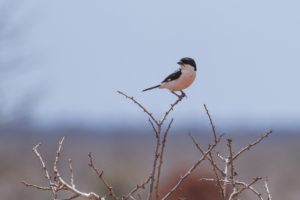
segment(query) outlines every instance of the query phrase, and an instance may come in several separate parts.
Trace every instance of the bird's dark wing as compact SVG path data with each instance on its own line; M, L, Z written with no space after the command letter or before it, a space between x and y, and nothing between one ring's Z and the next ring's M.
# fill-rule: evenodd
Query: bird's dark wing
M167 82L178 79L180 77L181 73L181 69L176 70L174 73L171 74L162 81L162 83Z

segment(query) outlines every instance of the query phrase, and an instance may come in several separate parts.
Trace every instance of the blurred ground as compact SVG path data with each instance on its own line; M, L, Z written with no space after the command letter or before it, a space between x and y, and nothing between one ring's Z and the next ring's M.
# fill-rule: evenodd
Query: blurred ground
M108 182L112 184L118 194L126 193L137 184L143 182L149 175L152 164L154 145L154 138L152 134L130 134L125 130L111 135L79 134L68 134L63 147L61 161L59 166L64 176L68 179L68 159L72 157L75 176L75 185L83 191L93 191L108 194L88 166L88 152L93 152L96 166L104 172L104 176ZM23 132L19 134L15 133L1 133L0 138L0 187L1 199L49 199L52 193L24 187L19 181L23 180L36 184L41 184L45 183L42 170L39 162L30 149L41 141L40 153L44 156L47 165L53 165L57 144L63 133L42 135ZM284 136L284 132L280 133L276 132L256 147L239 158L237 164L239 177L247 182L251 181L252 177L261 176L268 176L270 180L270 187L274 200L281 199L298 200L300 194L299 190L300 180L299 168L300 164L299 147L300 138L293 134ZM171 187L175 179L181 175L184 170L188 169L199 156L199 154L188 136L171 131L168 139L162 176L163 191ZM225 135L233 138L234 151L257 139L262 133L247 133L247 138L235 135ZM211 138L205 133L194 133L200 144L206 146ZM209 176L211 171L204 165L195 172L196 177ZM222 152L225 145L221 145L218 150ZM262 189L262 184L257 184L258 188ZM256 199L245 196L244 199Z
M187 91L189 98L176 108L175 122L169 135L162 175L162 193L166 192L181 174L200 156L186 133L190 130L197 138L199 143L206 146L211 138L208 133L210 127L201 104L208 103L215 124L222 127L227 137L233 137L234 152L255 140L270 128L274 129L274 134L238 159L238 176L247 182L257 176L268 176L273 200L299 200L300 175L299 134L300 95L296 92L300 83L299 75L300 31L298 24L300 19L298 1L197 1L188 3L181 1L152 1L147 3L135 0L131 1L42 1L0 0L0 199L24 200L50 199L51 193L24 187L19 181L24 180L36 184L45 184L40 164L31 150L36 143L42 142L40 150L48 167L53 164L58 142L63 135L68 135L62 150L60 168L64 176L68 178L68 159L72 157L76 186L84 191L93 191L103 194L108 194L88 166L88 152L93 151L97 168L104 170L105 179L112 184L118 194L125 194L138 183L142 183L149 175L152 163L155 142L151 127L142 125L147 119L142 112L136 111L136 106L115 95L117 90L125 91L134 96L156 116L160 116L175 98L163 89L152 93L140 93L142 89L162 80L164 76L177 68L176 61L184 56L191 56L197 61L198 73L195 83ZM186 183L177 195L195 194L188 199L211 200L217 196L204 196L193 188L200 176L210 176L211 171L204 164ZM212 185L200 183L204 191L215 191ZM223 153L226 145L222 145L218 150ZM242 199L251 199L248 193ZM204 130L197 129L205 126Z

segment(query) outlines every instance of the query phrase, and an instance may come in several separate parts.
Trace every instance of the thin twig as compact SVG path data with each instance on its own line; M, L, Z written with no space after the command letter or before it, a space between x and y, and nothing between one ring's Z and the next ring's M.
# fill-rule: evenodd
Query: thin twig
M99 195L98 195L93 192L88 193L84 193L73 187L64 181L60 175L58 178L61 183L62 183L64 187L62 188L66 188L66 190L73 192L75 194L81 195L79 196L87 199L99 200L100 196L99 198Z
M189 136L192 140L197 149L201 152L202 155L204 155L204 151L196 141L194 137L192 136L190 132L188 134ZM221 173L224 178L225 174L222 169L221 169L216 165L215 164L216 169ZM206 158L211 162L212 162L211 158L209 157Z
M155 180L155 175L157 166L157 162L159 157L159 148L161 144L160 143L160 138L161 126L158 126L158 131L156 137L156 146L155 150L153 163L151 177L149 190L149 194L148 195L147 200L151 200L153 189L154 184Z
M162 118L159 122L160 125L162 125L166 119L169 114L174 108L184 97L185 96L179 96L177 100L172 104L170 106L169 111L168 109Z
M56 153L55 161L53 165L54 173L54 182L52 182L41 155L40 154L37 149L40 145L40 144L36 145L33 149L34 154L38 157L44 170L46 175L45 176L49 181L49 187L45 187L27 183L23 181L22 183L26 186L29 187L27 186L33 187L40 190L52 190L54 197L55 200L57 199L57 192L61 190L63 190L71 192L74 194L72 197L68 198L68 200L73 199L80 197L91 200L97 200L102 199L100 200L105 200L104 198L93 192L87 193L82 192L76 189L74 183L70 185L61 177L57 166L59 161L62 145L65 138L64 136L59 143L58 149ZM69 161L69 169L71 169L70 166L71 166Z
M272 198L268 185L268 179L269 178L265 177L264 185L268 196L268 199L266 200L272 200Z
M263 200L262 196L256 189L251 186L250 186L245 183L240 181L236 181L236 184L241 186L248 187L248 189L254 193L260 200ZM198 181L206 181L217 182L217 180L213 178L202 178ZM224 180L221 180L219 181L224 182ZM226 183L231 183L229 182L228 182Z
M45 174L45 178L49 181L50 188L51 188L54 199L55 199L57 195L56 192L56 188L58 188L54 186L51 180L51 178L47 169L44 161L43 160L42 156L40 154L37 149L38 149L41 144L40 142L39 144L38 144L32 149L35 155L37 156L41 163L42 167L43 170Z
M249 149L251 148L262 141L263 139L269 136L272 132L272 130L271 130L262 136L256 141L241 149L241 151L240 151L235 155L233 156L233 160L234 160L244 152L247 150L251 150Z
M159 134L153 123L151 119L149 117L149 120L148 120L150 123L152 127L154 132L155 132L156 137L159 137Z
M212 120L211 116L206 106L206 104L204 104L204 107L206 111L208 117L211 125L214 137L215 143L217 139L217 133L216 135L215 127Z
M237 186L238 185L241 185L245 187L249 187L247 188L254 193L260 200L263 200L262 196L254 187L250 186L249 186L245 183L240 181L236 181Z
M37 189L44 190L52 190L52 188L50 187L39 186L37 185L28 183L24 181L21 181L21 183L25 185L27 187L33 187Z
M183 98L185 96L178 96L178 98L170 107L163 116L161 120L159 121L154 118L152 114L142 105L132 97L131 97L120 91L116 91L120 94L131 100L136 104L150 117L149 121L155 133L156 137L156 145L154 155L153 165L152 169L152 173L150 183L149 191L147 199L150 200L151 200L151 198L153 190L155 180L156 170L157 166L159 169L159 175L157 175L159 181L161 163L158 167L157 165L157 161L160 156L159 150L161 143L161 135L160 135L162 127L163 124L169 114L174 108ZM156 128L153 123L153 121L157 126ZM159 183L159 182L160 181L156 182ZM161 153L163 152L162 150Z
M237 190L235 182L235 174L234 170L233 157L232 144L231 146L232 142L232 139L227 139L227 144L229 151L229 156L228 160L229 158L230 169L231 177L230 175L231 183L233 188L233 192L236 192Z
M229 181L229 171L228 173L230 161L228 158L225 158L225 167L224 172L225 174L223 186L223 190L224 196L227 196L227 184Z
M228 200L232 200L232 199L240 194L245 190L250 188L250 186L254 184L258 181L262 179L261 177L257 177L255 178L254 178L252 182L249 184L245 186L239 190L231 193L231 194Z
M71 176L71 178L70 182L72 187L75 187L74 182L74 177L72 164L72 160L70 158L69 160L69 168Z
M133 200L137 200L132 196L129 197Z
M88 154L90 162L89 161L89 166L93 169L98 176L98 177L106 187L109 192L109 195L115 200L119 200L119 199L114 192L111 186L107 183L103 177L103 171L99 171L94 165L92 154L90 151Z
M150 117L156 124L157 125L159 125L159 122L153 117L152 113L151 113L142 105L137 101L133 98L135 97L131 97L120 91L117 91L118 93L122 95L131 100L136 104Z
M227 160L218 152L217 153L217 157L224 162Z
M209 153L210 152L214 149L219 142L221 138L220 136L216 141L216 143L210 146L210 147L194 165L182 176L181 177L175 186L162 198L162 200L166 200L181 184L197 167L202 161L206 159L206 158Z
M145 185L147 185L151 179L151 176L149 176L147 180L143 183L140 185L138 185L133 189L129 192L129 194L124 197L123 196L123 200L127 200L128 198L132 198L132 194L133 196L135 192L136 193L139 189L145 189Z
M155 187L156 195L156 199L159 199L159 195L158 191L159 185L160 176L161 172L161 168L163 163L163 157L165 148L166 140L167 136L173 122L173 118L172 118L165 132L164 132L161 148L161 150L159 155L160 155L157 175Z
M65 136L64 136L59 143L58 150L57 149L55 160L53 169L54 171L54 181L57 181L57 178L61 177L60 176L60 174L59 174L57 166L59 161L60 155L61 150L63 142L64 142Z
M42 168L45 174L45 178L50 181L51 180L50 177L49 173L45 165L45 163L42 158L37 149L38 149L41 144L40 142L39 144L38 144L32 149L33 151L40 161L42 166Z
M218 185L220 192L222 200L223 199L225 198L224 192L222 187L221 183L217 170L217 166L214 161L213 158L212 154L210 151L209 154L208 153L210 159L209 159L213 169L217 182L217 187Z

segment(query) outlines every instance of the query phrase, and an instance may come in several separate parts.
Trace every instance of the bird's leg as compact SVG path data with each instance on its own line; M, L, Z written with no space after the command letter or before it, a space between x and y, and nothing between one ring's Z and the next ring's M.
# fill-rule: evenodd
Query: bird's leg
M178 98L182 97L173 91L170 92L172 93L178 97Z
M185 93L181 90L180 89L182 99L183 97L187 97Z

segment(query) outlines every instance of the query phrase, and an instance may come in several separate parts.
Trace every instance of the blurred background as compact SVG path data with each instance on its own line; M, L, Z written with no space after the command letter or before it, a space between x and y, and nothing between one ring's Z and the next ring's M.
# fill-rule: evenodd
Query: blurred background
M159 118L176 98L166 90L155 90L144 93L140 90L158 84L170 73L178 68L177 61L183 57L189 56L195 59L198 67L196 81L186 92L188 96L170 115L175 119L167 141L166 164L163 169L163 180L169 180L191 166L199 155L186 133L191 132L203 146L211 141L210 125L202 104L207 105L219 133L225 133L225 138L232 138L235 151L255 140L271 128L275 133L239 159L238 169L240 177L249 183L254 176L269 176L270 188L274 199L298 200L300 195L299 153L300 107L299 79L300 51L299 2L291 0L283 1L270 0L236 1L159 1L143 2L135 0L125 1L90 1L68 0L62 1L0 0L0 187L1 199L50 199L51 193L26 188L20 184L21 179L36 184L45 184L39 162L31 152L33 146L42 141L41 152L50 166L53 162L58 141L63 135L67 136L62 156L61 168L67 172L67 159L72 158L77 186L85 191L105 191L89 168L87 153L91 151L95 154L97 166L105 171L106 177L121 195L149 176L155 141L146 115L135 105L115 92L120 90L134 97ZM201 169L198 174L210 175L209 169Z

